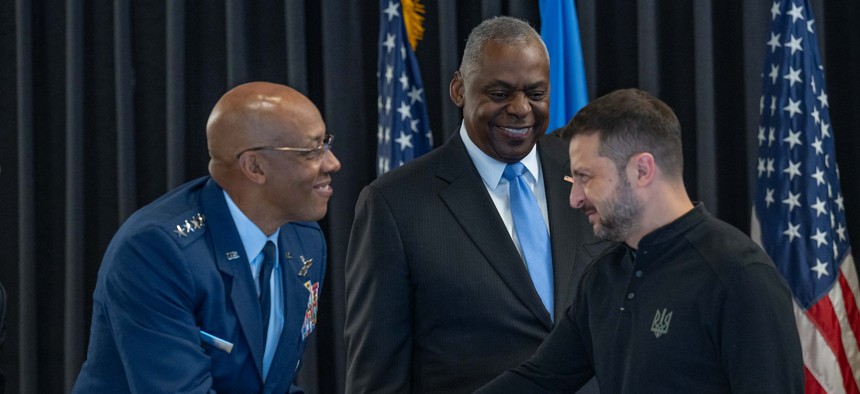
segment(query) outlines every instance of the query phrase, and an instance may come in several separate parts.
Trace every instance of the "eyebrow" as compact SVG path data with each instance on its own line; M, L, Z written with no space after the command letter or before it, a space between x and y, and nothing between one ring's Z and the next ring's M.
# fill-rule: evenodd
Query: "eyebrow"
M486 89L497 87L502 87L506 89L514 89L514 85L502 80L494 80L483 87ZM549 84L545 81L533 83L525 86L523 90L530 90L538 88L543 88L543 89L547 88Z
M589 168L579 168L572 171L572 176L586 176L591 175L590 172L591 172Z
M325 130L321 135L317 136L309 136L304 139L309 143L318 143L322 142L325 138L326 134L328 134Z
M545 81L540 81L542 82L537 82L526 86L524 90L530 90L538 88L547 88L549 85L549 83Z

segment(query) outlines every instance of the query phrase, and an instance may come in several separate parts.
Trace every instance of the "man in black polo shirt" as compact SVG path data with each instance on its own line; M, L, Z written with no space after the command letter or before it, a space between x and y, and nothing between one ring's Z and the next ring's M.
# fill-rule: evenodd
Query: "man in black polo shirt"
M569 150L573 179L570 206L584 210L597 236L622 243L606 251L586 270L573 303L532 358L481 388L480 393L570 392L579 387L595 375L603 393L684 392L709 393L742 392L799 393L803 392L803 366L790 293L768 256L741 231L711 216L701 203L693 204L687 194L682 180L683 167L680 126L674 113L666 104L643 91L632 89L615 91L588 104L562 131L562 136L571 140Z

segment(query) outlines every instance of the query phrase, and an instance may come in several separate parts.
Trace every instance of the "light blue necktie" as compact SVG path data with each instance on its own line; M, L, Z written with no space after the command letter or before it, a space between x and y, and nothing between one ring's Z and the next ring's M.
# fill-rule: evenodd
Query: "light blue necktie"
M554 320L553 277L550 238L539 207L533 193L521 175L527 170L521 162L507 164L502 176L510 182L509 196L514 226L530 276L537 291L550 315Z

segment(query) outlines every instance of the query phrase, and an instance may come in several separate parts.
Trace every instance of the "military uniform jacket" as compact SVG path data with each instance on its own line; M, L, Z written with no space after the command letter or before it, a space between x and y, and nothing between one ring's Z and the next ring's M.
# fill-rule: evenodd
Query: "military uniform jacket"
M292 384L307 340L316 323L317 301L325 270L326 250L323 234L316 223L288 223L280 229L278 244L283 284L285 315L284 326L265 385L262 378L263 341L262 314L248 259L255 258L246 254L220 187L208 176L185 184L138 211L123 224L108 247L99 272L94 297L92 325L88 354L73 391L83 393L115 393L130 392L194 393L203 392L280 393L297 390ZM234 345L229 352L222 346L201 341L201 331ZM310 266L301 262L313 259Z

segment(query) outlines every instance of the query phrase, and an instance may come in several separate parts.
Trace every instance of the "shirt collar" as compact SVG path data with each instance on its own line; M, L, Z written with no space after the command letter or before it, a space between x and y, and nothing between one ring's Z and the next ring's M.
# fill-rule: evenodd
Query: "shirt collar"
M675 220L645 235L639 242L639 249L659 247L664 244L672 244L676 243L678 238L689 232L692 228L710 216L703 203L699 202L694 203L694 208L689 211Z
M280 228L275 231L271 236L267 237L238 207L227 193L223 191L226 202L243 245L250 264L259 255L267 241L272 241L278 247L278 237ZM275 266L278 265L277 258Z
M468 153L476 167L482 179L488 188L495 190L502 179L502 175L507 164L499 161L491 157L481 150L469 137L465 127L465 123L461 121L460 133L459 133ZM520 161L528 170L533 182L537 182L540 174L540 166L538 161L537 150L536 146L533 146L529 154Z

